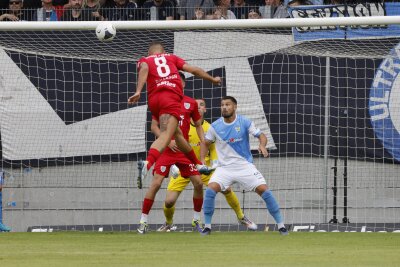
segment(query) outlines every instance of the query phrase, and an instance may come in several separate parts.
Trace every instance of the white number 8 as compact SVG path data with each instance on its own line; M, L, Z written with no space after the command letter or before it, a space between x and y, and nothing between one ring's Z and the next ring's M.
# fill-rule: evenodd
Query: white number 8
M165 57L163 55L162 57L158 57L154 58L154 61L157 66L157 72L159 76L163 78L168 76L170 73L170 69L168 65L166 64L167 62Z

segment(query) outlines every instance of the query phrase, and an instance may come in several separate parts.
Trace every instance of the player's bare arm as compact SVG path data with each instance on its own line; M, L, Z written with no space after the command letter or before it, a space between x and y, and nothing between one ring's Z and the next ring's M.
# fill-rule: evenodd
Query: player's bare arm
M186 64L183 65L182 70L187 72L191 73L196 76L204 79L216 84L220 85L221 83L221 78L217 76L215 77L214 77L210 75L202 69L198 67L190 65L186 63Z
M204 130L202 126L202 124L203 118L199 119L199 120L194 122L194 126L196 127L196 131L200 141L200 143L203 143L205 139Z
M200 161L204 164L206 163L205 159L209 152L210 144L211 146L212 142L206 139L200 144Z
M149 70L147 63L144 62L140 64L140 68L138 76L138 80L135 94L128 99L128 103L131 104L137 103L140 98L141 91L142 91L147 79Z
M259 149L258 149L259 151L265 158L269 156L269 154L266 148L267 142L268 142L267 140L267 136L266 138L265 134L261 133L259 137L258 138L260 143L259 145Z

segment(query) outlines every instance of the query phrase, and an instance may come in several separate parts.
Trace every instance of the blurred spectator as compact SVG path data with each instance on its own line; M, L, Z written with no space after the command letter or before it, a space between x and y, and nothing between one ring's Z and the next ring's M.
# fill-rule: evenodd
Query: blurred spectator
M260 15L261 13L262 18L288 18L289 14L287 9L283 4L283 0L265 0L265 6L261 6L259 9Z
M65 5L64 8L64 12L61 18L62 21L86 21L91 20L91 16L87 11L83 9L83 0L69 0L68 7L67 5L67 10Z
M179 11L181 20L190 19L192 19L196 17L195 13L196 9L201 8L203 12L207 14L214 11L213 9L215 6L213 2L213 0L181 0L180 3L180 7Z
M42 0L42 7L37 9L34 13L33 18L32 20L37 21L58 21L57 12L56 14L55 8L53 5L52 0Z
M175 7L173 3L171 1L167 0L149 0L143 4L143 11L142 9L143 14L142 18L146 20L173 20L175 15Z
M101 21L105 20L104 15L103 17L101 8L105 3L105 1L101 1L104 3L100 3L100 0L84 0L83 3L83 7L86 11L91 17L90 21L91 20L96 20Z
M214 14L214 10L209 10L206 12L205 19L208 20L212 20L216 19Z
M57 14L58 20L61 20L61 18L64 12L64 9L68 9L70 7L69 0L53 0L53 5L55 8Z
M0 21L24 21L28 20L25 14L22 9L23 5L23 0L10 0L9 2L8 9L6 13L0 16Z
M214 0L214 4L216 5L216 9L214 13L216 19L236 19L236 17L234 13L230 10L229 11L230 5L230 0Z
M195 15L193 19L196 20L202 20L206 19L206 15L202 8L200 7L199 7L195 9Z
M129 20L133 20L138 19L138 14L137 4L129 1L127 0L113 0L115 1L109 3L108 5L106 2L105 6L108 9L104 12L103 16L105 15L106 19L114 21Z
M262 18L260 12L256 9L250 9L247 16L248 19L260 19Z
M235 15L237 19L247 19L250 8L246 3L245 0L234 0L234 5L233 3L232 11Z
M307 0L290 0L292 1L288 2L288 6L292 7L293 6L300 6L309 5L313 5L313 3Z

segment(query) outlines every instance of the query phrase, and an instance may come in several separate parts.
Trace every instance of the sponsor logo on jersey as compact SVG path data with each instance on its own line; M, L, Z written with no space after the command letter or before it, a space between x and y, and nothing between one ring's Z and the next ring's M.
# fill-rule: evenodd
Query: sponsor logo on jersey
M243 140L242 138L230 138L226 140L223 140L228 143L234 143L239 142Z
M171 87L176 87L176 84L172 83L168 81L161 81L163 82L157 83L157 87L161 86L165 86L163 85Z
M369 107L370 120L376 135L379 139L384 147L395 159L400 160L400 79L399 75L400 71L400 43L394 48L392 49L389 56L384 60L382 62L375 75L370 92Z

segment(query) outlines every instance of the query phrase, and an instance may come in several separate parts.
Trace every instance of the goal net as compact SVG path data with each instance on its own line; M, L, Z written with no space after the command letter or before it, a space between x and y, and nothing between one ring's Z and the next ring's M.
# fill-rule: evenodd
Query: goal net
M142 200L152 178L143 181L143 189L137 189L137 161L146 157L146 152L154 138L150 130L150 115L146 103L146 94L142 94L138 105L128 106L127 99L134 92L137 77L136 62L147 53L148 43L160 39L166 46L167 52L175 53L191 64L199 66L212 74L223 77L223 84L219 87L187 74L186 95L205 99L207 106L206 120L212 122L220 116L221 96L230 95L238 99L238 113L245 115L267 134L270 158L264 159L257 153L258 140L251 140L255 163L278 200L286 223L294 230L360 231L395 230L400 219L400 101L398 75L400 58L399 36L368 36L368 25L385 25L382 21L346 20L340 23L360 30L357 39L328 35L296 41L296 27L312 27L320 29L329 19L307 19L244 21L132 22L114 22L118 33L113 42L100 42L95 34L96 23L5 23L0 25L0 105L1 167L4 173L3 207L3 222L17 231L96 230L135 230L140 217ZM262 231L274 224L260 197L235 185L234 189L246 216L255 221ZM240 230L235 214L219 193L213 220L214 229ZM190 230L193 188L189 186L181 195L176 205L174 220L180 230ZM164 222L163 205L167 183L166 179L156 198L148 219L153 230Z

